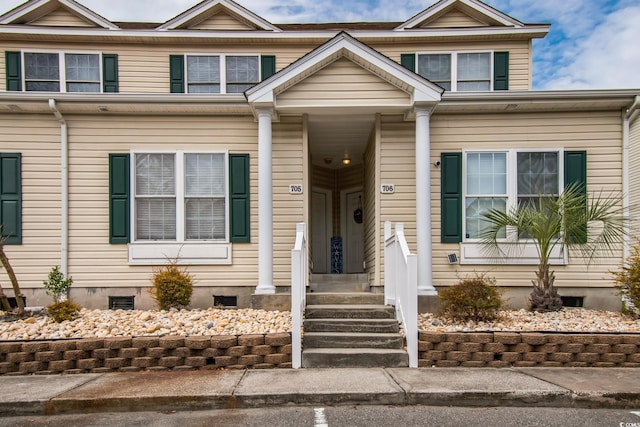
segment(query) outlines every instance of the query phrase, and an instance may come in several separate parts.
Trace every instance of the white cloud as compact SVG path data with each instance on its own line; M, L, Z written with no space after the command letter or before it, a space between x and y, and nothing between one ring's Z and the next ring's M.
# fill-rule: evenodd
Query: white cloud
M570 58L566 65L561 67L553 73L550 79L545 83L544 88L549 89L621 88L640 88L640 52L637 47L640 39L640 6L632 6L613 12L599 25L594 28L587 37L583 39L575 46L575 50L564 54Z

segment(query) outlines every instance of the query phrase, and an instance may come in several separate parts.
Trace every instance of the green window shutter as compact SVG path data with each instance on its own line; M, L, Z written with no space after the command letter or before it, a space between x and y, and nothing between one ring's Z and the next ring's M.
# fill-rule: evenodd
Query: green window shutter
M441 153L441 243L456 243L462 241L462 153Z
M184 64L184 55L170 55L170 93L185 93L185 87Z
M509 51L505 52L494 52L494 90L509 90Z
M276 73L276 57L272 55L261 55L261 80L263 81L270 77Z
M6 76L6 91L22 91L21 60L21 52L14 52L7 51L5 54Z
M414 54L401 54L401 65L410 70L414 72L416 72L416 55Z
M2 153L0 156L0 218L2 238L5 244L22 244L22 232L21 209L22 202L21 185L21 153Z
M250 197L249 154L229 154L229 196L230 202L230 242L245 243L250 242Z
M565 187L571 184L576 184L579 186L581 195L586 196L587 174L587 155L586 151L564 151L564 183ZM577 243L587 243L587 235L586 224L583 225L584 231L578 239ZM584 203L584 209L587 210L587 200L585 196Z
M130 158L129 154L109 154L109 242L113 244L124 244L129 243L130 239L130 167Z
M118 54L103 54L102 58L103 62L103 92L108 93L115 93L119 92L118 73Z

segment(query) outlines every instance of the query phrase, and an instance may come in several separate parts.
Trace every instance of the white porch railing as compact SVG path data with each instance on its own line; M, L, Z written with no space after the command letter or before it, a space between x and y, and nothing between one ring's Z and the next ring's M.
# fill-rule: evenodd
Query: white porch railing
M304 312L306 304L307 268L307 263L308 259L306 243L306 223L298 223L296 226L296 237L294 247L291 251L291 290L292 342L292 368L300 368L302 359L302 328Z
M395 232L392 236L392 229L391 222L387 221L384 226L385 250L384 248L385 277L384 284L385 304L395 305L396 311L396 317L403 327L405 334L410 367L418 368L418 348L417 301L418 297L417 280L417 260L416 255L410 253L404 234L403 224L397 222Z

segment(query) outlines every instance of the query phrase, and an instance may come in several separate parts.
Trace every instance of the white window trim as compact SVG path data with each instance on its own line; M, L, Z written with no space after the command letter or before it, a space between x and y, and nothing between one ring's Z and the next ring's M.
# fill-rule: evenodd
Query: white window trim
M40 92L47 93L43 91L27 91L26 84L26 61L25 54L30 53L42 53L49 54L53 53L58 54L59 60L59 79L60 91L56 92L47 92L50 93L103 93L104 88L103 73L103 51L94 51L72 50L64 51L49 49L23 49L21 52L21 62L22 66L21 75L22 92ZM75 54L98 55L99 59L98 63L99 67L99 91L95 92L67 92L66 63L65 54Z
M228 151L198 150L132 150L130 158L131 163L130 172L130 193L132 197L130 220L132 241L128 247L130 265L165 265L170 260L176 260L179 265L232 265L231 246L229 239L229 190ZM136 225L135 160L136 154L171 154L175 155L176 211L176 241L136 241ZM185 194L184 154L224 154L225 174L225 240L185 240L185 214L184 209Z
M260 83L262 72L262 67L261 54L255 53L184 53L184 69L183 73L185 77L184 89L186 94L195 95L203 95L196 93L190 93L188 87L189 87L188 72L188 57L206 56L211 57L218 57L220 61L220 94L227 94L226 61L226 56L240 57L238 56L257 57L258 59L258 80L256 84ZM232 95L236 95L239 93L229 93Z
M472 50L450 51L421 51L416 53L416 73L419 74L419 55L428 55L447 54L451 56L451 92L458 92L457 88L458 84L457 72L458 54L475 53L488 53L490 57L489 84L489 91L494 91L494 60L495 56L493 50L486 50Z
M558 189L561 194L564 190L564 148L547 147L547 148L489 149L477 149L463 150L462 181L462 226L463 240L460 244L460 264L476 265L491 264L524 265L536 265L540 262L534 242L514 242L517 237L515 230L507 230L507 238L498 240L498 248L492 251L482 244L480 239L466 239L466 208L467 186L466 181L467 153L498 152L503 152L507 154L507 210L514 208L517 202L517 152L558 152ZM568 252L566 248L558 244L551 250L550 265L568 265Z

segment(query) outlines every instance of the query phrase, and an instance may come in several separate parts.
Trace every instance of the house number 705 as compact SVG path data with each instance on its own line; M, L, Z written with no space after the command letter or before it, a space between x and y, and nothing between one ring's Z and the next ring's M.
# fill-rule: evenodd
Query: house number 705
M292 184L290 185L289 186L289 193L292 194L303 194L303 185L301 184Z

